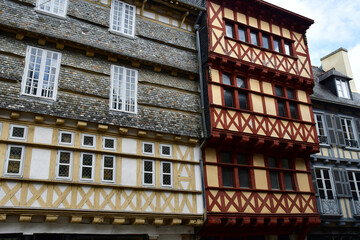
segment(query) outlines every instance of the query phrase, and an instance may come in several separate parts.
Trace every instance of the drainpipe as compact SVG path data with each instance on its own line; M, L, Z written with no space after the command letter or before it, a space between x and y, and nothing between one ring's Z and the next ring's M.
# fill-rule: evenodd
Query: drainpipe
M204 84L201 55L200 38L199 30L200 30L199 22L203 12L201 11L198 15L198 16L194 25L194 28L196 32L196 44L198 55L198 59L199 77L200 83L201 105L201 113L202 121L203 133L204 133L202 142L200 145L200 156L199 156L202 186L203 197L204 209L204 224L207 220L206 201L205 193L204 172L203 165L202 148L206 142L207 138L208 138L207 133L207 129L205 116L205 112L204 89L203 84ZM197 236L195 234L194 239L197 239Z

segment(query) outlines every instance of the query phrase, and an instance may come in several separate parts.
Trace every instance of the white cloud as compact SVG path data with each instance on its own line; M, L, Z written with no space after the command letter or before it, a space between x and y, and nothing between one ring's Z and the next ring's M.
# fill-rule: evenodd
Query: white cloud
M348 54L352 71L353 75L353 78L355 81L358 92L360 92L360 68L359 64L360 52L360 43L359 43L348 51Z

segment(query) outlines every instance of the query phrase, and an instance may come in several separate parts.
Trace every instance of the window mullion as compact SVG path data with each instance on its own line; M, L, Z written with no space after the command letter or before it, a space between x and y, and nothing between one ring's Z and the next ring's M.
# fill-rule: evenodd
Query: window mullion
M43 50L42 52L40 68L39 78L38 83L36 96L41 97L42 90L43 86L43 81L45 72L46 60L47 50Z

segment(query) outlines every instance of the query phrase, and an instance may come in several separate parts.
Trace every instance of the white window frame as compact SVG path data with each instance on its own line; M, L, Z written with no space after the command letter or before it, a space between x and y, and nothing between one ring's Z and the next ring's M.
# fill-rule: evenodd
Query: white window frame
M155 155L155 144L150 142L142 142L142 154L147 155ZM145 144L148 144L152 146L152 151L151 153L147 152L145 152Z
M16 140L22 140L26 141L27 139L28 130L28 126L19 125L13 124L11 124L10 127L9 135L9 139ZM24 128L24 137L19 137L13 136L13 128L15 127L20 128Z
M325 180L324 176L324 172L322 171L328 171L329 173L329 178L331 186L331 189L333 195L333 199L336 199L337 197L337 195L335 189L335 185L332 173L332 169L328 167L315 167L314 169L315 173L315 177L314 175L316 181L320 179L323 185L322 191L324 191L324 195L325 199L329 199L328 196L327 191L330 190L330 189L326 188ZM316 169L319 169L320 171L321 176L319 177L316 176ZM318 183L318 188L319 196L320 196L320 190Z
M102 155L102 162L101 173L101 177L103 182L111 183L115 183L116 175L116 156L110 155ZM113 178L112 180L108 180L104 179L104 170L106 169L111 169L113 172ZM105 167L105 157L109 157L113 158L113 168L107 167Z
M161 186L164 187L173 187L173 166L172 162L162 161L161 162ZM165 175L169 175L170 177L171 184L170 185L164 184L164 181L163 176ZM170 164L170 173L164 173L163 170L163 164Z
M134 38L135 34L136 16L136 6L134 5L128 4L118 0L112 0L111 4L110 19L110 26L109 31L113 33L122 35L128 37ZM124 30L125 20L125 9L126 7L130 8L134 8L133 13L131 17L133 18L133 25L131 26L131 30L132 34L127 33L126 34ZM115 4L118 4L118 8L121 4L122 6L121 17L120 24L115 25L114 21L115 15ZM115 28L120 28L119 30L113 29Z
M339 97L349 99L351 98L350 94L349 83L345 80L343 80L336 78L335 81L338 94Z
M41 98L48 99L56 100L58 85L58 81L60 69L62 54L57 52L51 51L44 49L28 46L26 52L25 64L24 73L22 78L22 82L21 87L22 87L21 92L22 95L37 97ZM40 65L38 84L37 90L36 94L26 93L25 91L26 89L27 77L29 74L29 68L31 64L30 61L31 57L31 53L34 48L37 53L41 50L42 51ZM51 97L42 96L41 94L44 84L44 76L46 65L45 67L47 57L47 53L56 54L58 54L58 60L55 66L52 67L56 67L55 68L53 93Z
M74 132L64 131L59 131L58 142L59 145L64 145L73 146L74 144ZM71 141L70 143L62 142L61 143L61 138L62 134L70 134L71 136Z
M155 184L155 161L153 160L143 159L142 174L142 184L146 186L154 186ZM149 173L152 174L152 184L146 183L145 182L145 173ZM150 171L145 171L145 162L151 162L152 164L152 169L151 173Z
M95 170L94 172L95 167L96 155L92 153L85 152L81 152L80 157L80 168L79 177L80 181L86 181L90 182L94 181L94 176ZM82 177L82 171L83 167L88 167L91 165L83 165L83 156L84 154L88 155L92 155L92 159L91 172L91 179L85 178Z
M73 153L72 151L58 150L57 155L56 172L56 179L63 180L70 180L72 179L73 161ZM60 165L65 165L69 166L69 176L65 177L61 176L59 176ZM60 162L60 156L61 152L70 153L70 159L69 164L61 163Z
M2 135L2 123L0 121L0 139Z
M25 146L13 145L8 145L6 154L6 158L4 170L4 176L21 177L22 177L23 173L23 168L25 156ZM9 161L20 161L20 162L19 173L9 173L7 172L8 170ZM20 148L22 149L21 156L20 160L18 159L10 159L10 151L11 147L15 147Z
M138 71L133 69L123 67L115 65L111 65L111 80L110 103L110 109L112 110L124 112L137 114L137 99L138 77ZM135 95L132 97L126 97L129 93L126 90L128 84L128 88L131 88L131 76L134 72L134 89L132 93ZM132 100L134 101L134 111L130 111L131 105L125 103ZM113 103L117 105L116 107L113 107ZM117 70L118 74L116 76L115 73ZM121 101L121 107L119 103L119 102ZM116 103L114 102L116 99Z
M172 145L168 144L160 144L160 156L164 157L168 157L172 158ZM170 149L170 153L169 155L163 154L163 147L169 147Z
M342 116L343 115L339 116L340 120L341 128L344 120L346 131L343 131L344 135L344 139L349 141L353 140L358 142L355 125L354 120L352 117ZM347 137L350 137L350 134L349 127L351 127L352 132L353 136L353 139ZM350 125L348 124L347 120L350 120ZM347 147L349 147L348 145Z
M96 140L97 136L96 135L88 134L84 134L84 132L81 136L81 146L87 148L96 148ZM92 146L88 145L84 145L84 138L87 137L93 137L93 144Z
M117 145L117 139L113 137L107 137L103 136L102 141L102 147L105 151L106 150L116 151ZM105 147L105 141L109 139L114 141L114 148L109 148Z
M36 3L36 10L42 13L56 17L58 17L65 18L67 13L68 1L69 0L64 0L64 4L63 9L64 9L63 13L55 13L54 10L55 0L37 0ZM42 8L40 8L42 4L49 4L50 6L50 10L40 9ZM41 3L44 2L46 3Z

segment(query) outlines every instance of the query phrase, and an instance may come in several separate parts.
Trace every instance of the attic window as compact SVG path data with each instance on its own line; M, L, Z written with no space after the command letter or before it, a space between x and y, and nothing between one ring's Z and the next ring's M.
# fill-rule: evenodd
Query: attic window
M348 82L346 80L336 79L335 79L337 91L338 93L338 97L350 99L350 94Z

